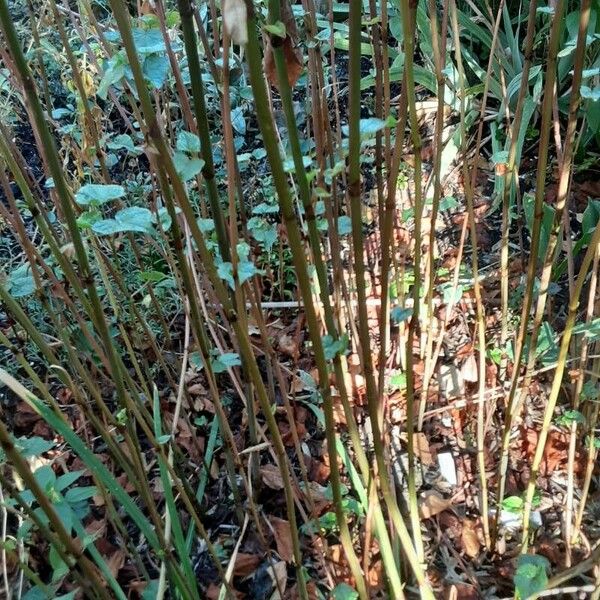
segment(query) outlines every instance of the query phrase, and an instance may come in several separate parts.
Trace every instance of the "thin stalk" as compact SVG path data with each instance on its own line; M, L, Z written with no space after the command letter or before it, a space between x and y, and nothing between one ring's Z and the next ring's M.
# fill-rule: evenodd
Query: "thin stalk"
M570 300L568 316L565 324L552 385L545 409L541 428L538 439L534 456L532 461L530 475L526 491L523 513L522 553L526 552L528 547L531 506L537 483L537 478L556 404L562 385L563 376L568 358L569 347L578 311L579 299L591 264L600 244L600 223L595 230L582 262L577 279L573 295Z
M409 512L412 528L412 534L419 563L424 563L424 550L416 491L415 472L414 432L415 422L415 386L413 365L414 357L413 346L416 332L420 324L421 287L422 219L424 205L422 194L422 163L421 156L422 142L420 134L416 104L414 72L414 43L416 15L416 5L406 0L401 0L400 7L404 40L405 64L405 75L410 126L414 157L414 259L413 268L414 280L412 292L413 304L413 313L409 323L406 339L406 403L408 470L408 494ZM351 103L351 108L359 108L359 99L355 106ZM357 265L363 258L355 257ZM359 59L359 49L353 51ZM365 317L364 323L365 333L367 323ZM359 40L355 38L355 44L359 45ZM357 228L356 233L362 235ZM357 269L357 279L359 274Z
M447 20L447 4L444 3L443 10L441 32L438 31L437 5L434 0L429 0L428 4L431 30L431 38L437 88L437 109L433 142L434 152L433 168L429 181L433 180L433 193L429 235L427 270L429 274L426 293L427 323L433 323L433 297L435 278L436 223L439 209L439 204L442 192L441 169L441 163L443 146L445 79L443 72L446 58ZM422 428L424 412L426 408L430 377L435 365L432 354L434 337L431 332L427 337L427 347L425 353L425 371L417 424L419 432Z
M472 252L471 257L471 264L476 305L477 340L478 344L478 394L479 400L477 418L477 458L480 488L480 511L482 520L485 545L487 549L491 546L488 504L487 479L485 464L485 402L486 364L485 319L479 274L478 239L475 220L473 190L477 168L473 169L473 179L470 179L467 161L463 159L463 174ZM455 54L459 76L459 87L462 91L460 102L460 117L461 139L464 148L467 140L465 103L464 90L466 89L459 34L457 13L455 0L451 0L451 17L454 36ZM474 160L479 161L478 152ZM496 32L499 22L499 13L496 28ZM478 136L478 145L482 139Z
M284 110L300 196L305 212L311 250L319 283L319 288L327 330L335 341L339 338L329 294L326 267L322 254L320 240L306 172L303 162L297 125L293 109L291 91L287 76L284 56L280 44L274 39L273 50L278 79L278 85ZM368 463L361 446L357 426L348 399L341 359L337 354L333 360L337 384L348 427L355 451L359 455L358 460L365 482L369 477ZM375 497L375 513L376 530L381 547L382 556L396 599L403 596L400 578L391 551L389 536L385 528L379 501ZM274 22L278 20L278 6L274 6L271 17Z
M202 173L206 183L206 187L215 225L219 247L224 261L231 261L230 248L218 191L215 174L211 140L206 105L204 87L202 81L202 72L198 55L197 42L194 26L192 4L191 0L178 0L178 6L181 18L181 23L189 69L192 91L192 97L197 126L201 145L201 155L204 162Z
M522 356L525 345L531 308L533 301L533 290L538 260L546 174L552 114L552 100L556 75L556 63L562 25L562 15L564 8L564 0L557 0L550 34L543 100L541 110L542 116L540 131L534 214L534 224L531 238L531 248L528 266L526 284L518 334L515 344L514 368L506 404L506 414L502 437L502 455L499 463L498 484L496 499L498 512L504 496L508 463L508 449L513 420L516 412L515 399ZM516 141L518 137L518 129L512 132L511 152L516 152ZM497 533L498 519L494 531L494 538ZM522 81L522 87L526 87L526 81ZM504 204L508 201L505 195ZM508 188L507 181L504 188ZM511 165L509 156L509 169ZM507 189L504 193L509 194Z
M319 386L323 399L323 404L326 426L326 437L331 468L331 480L334 508L340 533L340 538L350 567L355 578L358 592L361 598L367 598L366 586L359 561L354 550L346 517L342 505L340 473L337 469L337 451L335 443L335 424L330 387L328 381L328 371L316 313L313 301L304 248L302 243L293 203L280 155L262 70L262 58L256 31L257 25L253 5L247 1L248 23L248 44L246 48L246 57L250 73L250 82L253 89L257 116L280 204L297 277L304 305L309 332L319 376ZM305 582L300 574L301 590L306 595ZM278 43L273 38L271 44Z

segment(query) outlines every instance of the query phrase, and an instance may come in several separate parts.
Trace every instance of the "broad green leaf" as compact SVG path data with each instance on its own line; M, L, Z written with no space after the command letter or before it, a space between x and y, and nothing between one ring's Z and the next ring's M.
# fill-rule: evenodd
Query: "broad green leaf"
M176 148L178 151L185 152L191 154L198 154L201 150L201 146L199 137L195 134L188 131L183 130L179 132L177 137Z
M169 60L165 54L154 53L147 56L143 63L143 73L147 81L150 82L155 89L159 89L163 86L167 79L170 68Z
M153 213L147 208L133 206L122 209L116 213L115 218L121 227L123 231L149 233L153 232Z
M134 142L130 135L126 134L121 134L114 137L107 142L107 147L112 150L117 150L124 149L130 152L135 155L141 154L141 150L135 146Z
M122 185L106 184L86 184L79 189L75 196L77 203L83 206L93 205L97 206L116 199L122 198L125 194L125 190Z
M237 133L241 135L245 135L246 131L246 123L243 112L243 108L241 106L236 108L231 111L231 123L234 129Z
M509 496L502 501L501 505L503 509L509 512L518 513L523 509L524 502L522 498L518 496Z
M91 227L92 231L98 235L111 235L122 232L121 226L119 224L115 219L103 219L95 222Z
M278 237L276 225L269 223L264 219L260 217L251 217L249 220L247 225L252 235L258 242L262 243L266 252L270 253Z
M62 475L57 479L56 484L56 490L62 491L74 483L85 474L85 470L78 470L74 471L71 471Z
M15 269L10 273L6 282L6 286L9 293L15 298L20 298L28 296L35 292L35 282L29 263L24 263Z
M204 165L204 161L198 158L190 158L183 152L178 151L174 153L173 158L174 165L178 173L184 182L194 178L200 173Z
M241 366L241 361L239 355L236 353L225 353L219 355L211 361L213 370L216 373L221 373L227 370L228 368L236 366Z
M342 582L336 585L332 592L332 596L334 600L356 600L359 596L356 590L347 584Z
M582 98L587 99L594 101L600 101L600 86L593 88L593 89L587 86L581 86L580 93Z
M138 53L143 54L150 54L165 51L165 46L162 34L160 29L146 29L134 28L132 31L134 43Z
M405 308L397 306L392 309L390 314L392 321L398 324L409 319L413 313L413 308Z
M70 504L74 504L82 501L87 500L98 494L98 489L94 486L84 486L80 487L76 487L68 490L65 494L65 498Z
M252 213L256 215L267 214L274 214L279 212L279 206L276 204L271 204L266 202L262 202L257 205L252 209Z
M573 328L573 334L583 334L587 339L593 340L600 339L600 317L586 323L580 324Z

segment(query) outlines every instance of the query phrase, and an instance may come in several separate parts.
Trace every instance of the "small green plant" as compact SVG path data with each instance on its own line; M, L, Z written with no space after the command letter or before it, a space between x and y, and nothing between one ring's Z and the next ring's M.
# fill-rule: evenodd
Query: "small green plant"
M520 556L517 560L517 566L514 577L515 588L519 600L526 600L532 595L545 589L548 582L548 577L547 573L550 566L548 559L539 555L526 554Z

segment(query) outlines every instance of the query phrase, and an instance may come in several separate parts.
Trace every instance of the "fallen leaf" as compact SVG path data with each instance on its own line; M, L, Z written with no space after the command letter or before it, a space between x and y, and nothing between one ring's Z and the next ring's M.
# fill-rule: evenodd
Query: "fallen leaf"
M287 334L284 334L279 337L278 342L278 346L282 353L292 358L297 358L299 351L298 345L292 336Z
M271 464L260 466L261 481L268 487L275 490L279 490L284 488L282 477L279 468Z
M244 0L225 0L222 7L223 21L226 29L235 44L244 45L248 42L247 21L247 9Z
M461 538L462 545L465 552L469 557L474 558L479 555L480 543L477 531L477 525L475 521L470 519L464 519Z
M253 573L259 565L261 558L257 555L246 553L238 553L236 557L233 573L234 576L242 577L246 577Z
M422 432L417 432L414 437L414 451L416 456L425 466L429 466L434 464L434 460L432 452L430 448L427 436Z
M106 560L107 567L115 578L118 573L123 566L125 562L126 554L124 550L120 549L116 549Z
M269 566L267 570L273 581L275 588L270 600L279 600L282 598L281 594L285 593L287 585L287 567L285 561L279 561L273 565Z
M419 510L421 519L428 519L438 514L451 507L452 503L451 499L444 499L439 493L434 490L430 490L425 492L424 492L419 500Z
M464 381L474 383L478 381L478 365L476 360L474 354L470 354L467 358L463 363L461 367L461 374Z
M278 553L283 560L289 563L293 563L293 551L290 525L289 521L275 517L271 517L270 522L275 532L275 539Z

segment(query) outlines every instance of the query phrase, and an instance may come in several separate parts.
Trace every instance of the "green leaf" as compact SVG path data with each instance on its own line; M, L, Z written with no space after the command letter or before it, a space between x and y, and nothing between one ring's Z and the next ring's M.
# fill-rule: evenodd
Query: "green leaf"
M501 505L503 509L509 512L516 513L521 512L523 508L524 502L522 498L518 496L509 496L502 501Z
M78 470L76 471L71 471L59 477L56 482L56 490L62 491L74 483L85 474L85 470Z
M104 63L104 73L97 89L96 95L105 101L107 98L109 88L122 80L126 72L126 60L123 52L119 52L112 57L111 59Z
M352 230L352 225L350 216L343 215L338 218L338 235L342 236L350 234Z
M245 135L246 131L246 122L244 116L242 107L237 107L231 111L231 122L234 129L237 133L241 135Z
M197 223L199 228L202 233L209 233L215 230L215 224L213 219L209 218L198 218Z
M123 232L118 222L114 219L104 219L95 222L91 227L94 233L98 235L110 235Z
M170 64L168 59L165 54L154 53L147 56L143 63L143 73L147 81L152 84L153 88L159 89L163 86L167 79L170 68Z
M183 130L184 131L180 131L177 138L176 147L178 151L184 152L192 154L197 154L201 151L201 147L199 137L195 134L191 132Z
M265 24L264 29L270 34L283 39L286 37L286 29L285 25L280 21L270 24Z
M153 213L147 208L133 206L122 209L116 213L115 218L121 227L123 231L149 233L153 232Z
M520 600L525 600L534 594L543 590L546 586L548 582L547 570L549 569L550 565L549 561L544 556L538 555L524 554L526 555L520 555L517 561L517 568L514 577L515 588Z
M181 18L179 12L175 10L171 10L166 12L166 23L168 28L173 28L180 24Z
M568 410L558 417L557 424L563 426L569 426L573 423L577 423L580 424L585 423L585 418L583 414L579 411L571 409L573 410Z
M257 204L252 210L253 215L271 214L275 214L279 212L279 207L277 204L273 204L265 202Z
M323 348L326 360L332 360L336 355L345 353L347 349L349 340L348 341L348 336L345 334L336 339L335 339L330 335L326 335L322 337Z
M98 493L98 489L94 486L84 486L80 487L76 487L68 490L65 494L65 498L70 504L74 504L80 502L90 499Z
M600 101L600 86L593 89L587 86L581 86L580 93L582 98L587 99L594 101Z
M394 390L401 390L406 389L407 382L406 373L402 372L397 372L391 376L390 381L390 387Z
M236 353L225 353L220 355L211 361L212 366L214 373L220 373L225 372L228 368L236 366L241 366L241 361L239 355Z
M413 308L405 308L397 306L392 309L390 314L391 318L394 322L398 324L409 319L413 313Z
M138 53L143 54L150 54L158 52L162 52L166 50L162 34L160 29L146 29L134 28L132 31L134 44Z
M451 210L459 206L459 204L455 197L451 196L447 196L442 199L439 204L439 211L446 211Z
M587 380L583 386L580 396L582 400L597 400L600 396L600 388L594 384L591 380Z
M278 240L277 226L269 223L264 219L260 217L251 217L248 222L247 225L252 235L258 242L262 243L266 252L270 253L274 244Z
M121 134L114 137L109 141L107 143L107 147L112 150L117 150L124 149L130 152L135 155L141 154L141 150L137 147L135 145L130 135L126 134Z
M356 600L359 596L355 589L347 584L342 582L335 586L332 592L332 596L334 600Z
M87 206L91 205L96 206L103 204L107 202L121 198L125 195L125 190L122 185L106 184L86 184L79 189L75 196L75 199L77 203L83 206Z
M40 437L35 436L30 438L22 437L14 440L15 445L18 449L23 458L31 458L40 456L54 447L55 443L52 441L46 440Z
M204 161L198 158L190 158L183 152L178 151L174 153L173 160L175 168L182 179L185 182L197 176L201 171L204 166Z
M363 138L371 137L380 131L388 127L393 127L396 123L396 119L390 115L386 120L372 117L361 119L359 125L360 136ZM349 126L345 126L341 129L345 135L349 135Z
M158 209L158 210L156 215L152 214L152 220L155 224L158 221L162 230L163 231L167 231L171 228L172 224L172 220L168 210L165 206ZM180 212L181 209L176 207L176 212Z
M8 276L6 286L9 293L15 298L20 298L28 296L35 292L35 282L29 263L24 263L12 271Z
M587 338L591 340L595 340L600 339L600 317L587 323L583 323L576 326L573 330L573 334L583 334Z

